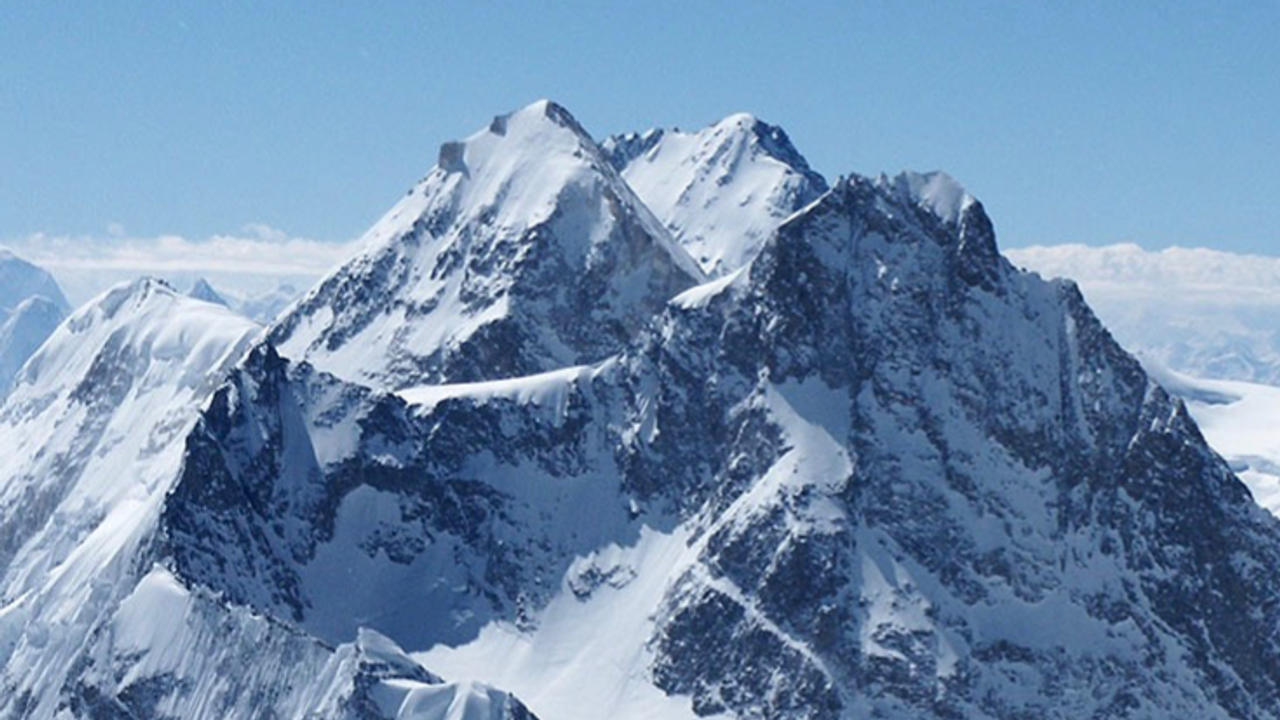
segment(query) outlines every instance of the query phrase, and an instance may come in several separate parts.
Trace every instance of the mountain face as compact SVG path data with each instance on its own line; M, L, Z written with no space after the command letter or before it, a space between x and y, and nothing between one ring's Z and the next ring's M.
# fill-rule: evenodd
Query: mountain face
M1072 285L1019 273L999 256L983 206L937 175L846 179L780 228L746 270L684 292L625 350L604 362L499 382L429 385L388 393L355 385L260 346L231 374L188 439L188 462L161 520L177 576L335 643L370 625L446 676L478 677L512 690L548 717L687 717L692 713L775 718L902 717L1277 717L1280 610L1268 599L1280 578L1280 529L1203 440L1186 411L1113 342Z
M69 312L67 302L56 282L47 272L17 257L0 247L0 399L4 396L22 365Z
M37 295L28 298L13 309L0 326L0 398L4 395L23 364L55 329L66 314L64 309L45 297Z
M512 377L603 358L617 351L673 294L703 279L698 269L624 183L590 137L562 107L544 100L494 120L488 127L463 141L444 144L436 167L363 238L360 254L317 286L277 324L270 337L282 353L360 382L396 387L443 380L475 380Z
M225 308L183 296L161 281L145 279L110 290L70 316L28 363L0 413L0 473L6 480L0 491L0 717L73 717L96 718L229 717L422 718L429 720L522 720L533 717L514 697L477 683L447 683L426 671L388 639L370 631L357 632L336 647L243 607L232 607L205 588L183 585L165 565L165 539L158 521L184 464L186 440L209 394L260 333L259 326Z
M5 481L0 487L0 658L5 659L0 684L0 717L50 716L59 703L60 683L75 681L75 654L121 592L128 593L130 576L148 565L146 517L154 514L181 459L182 438L198 415L200 399L253 336L254 326L225 310L184 298L159 281L142 280L110 290L71 315L27 362L0 410L0 475Z
M1209 444L1226 459L1236 474L1247 486L1256 502L1274 515L1280 516L1280 436L1274 429L1280 426L1280 387L1237 381L1210 380L1188 377L1147 358L1143 366L1171 393L1183 400Z
M709 276L721 276L746 265L783 219L827 191L827 182L810 168L783 130L743 113L733 115L696 133L657 129L610 137L601 144L611 163Z
M739 268L706 282L573 119L555 104L537 103L442 151L440 165L366 237L364 249L261 336L234 314L149 281L115 290L69 318L29 363L0 413L3 473L0 614L0 717L313 717L466 720L694 718L1280 718L1280 528L1205 442L1188 412L1111 339L1073 284L1019 272L1002 257L983 205L942 173L842 179L776 226Z

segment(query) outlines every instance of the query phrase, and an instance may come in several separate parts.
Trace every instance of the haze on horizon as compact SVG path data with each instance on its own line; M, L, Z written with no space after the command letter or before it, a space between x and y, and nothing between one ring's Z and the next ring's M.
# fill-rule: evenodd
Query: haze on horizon
M656 126L700 127L741 109L784 127L812 165L830 179L842 173L944 169L977 195L992 212L1003 248L1079 241L1093 246L1128 240L1151 250L1177 244L1273 255L1280 225L1280 167L1264 160L1280 152L1279 5L1189 3L1150 9L1087 3L1055 8L976 3L959 6L814 3L804 8L743 8L731 3L604 8L577 2L546 9L392 3L372 13L328 3L290 12L234 5L143 2L128 8L14 5L0 9L0 152L8 171L0 189L0 244L104 252L125 244L138 253L216 238L263 244L294 242L289 254L320 254L358 234L433 163L437 146L539 96L566 104L595 136Z

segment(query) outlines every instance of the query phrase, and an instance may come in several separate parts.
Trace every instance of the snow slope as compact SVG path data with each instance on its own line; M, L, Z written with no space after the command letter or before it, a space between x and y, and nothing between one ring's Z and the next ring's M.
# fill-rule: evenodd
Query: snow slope
M44 297L65 312L70 311L67 302L56 282L49 273L34 265L21 259L5 248L0 248L0 311L10 312L27 299L34 296Z
M745 265L782 220L826 191L827 182L810 168L781 128L767 124L746 113L738 113L695 133L659 129L610 137L601 144L608 157L636 193L710 276L724 275Z
M186 440L209 393L260 332L259 326L221 306L183 296L158 280L144 279L112 289L74 313L30 360L0 412L0 445L7 449L0 466L0 626L0 715L7 717L323 717L440 720L524 720L533 717L508 694L474 683L443 683L378 634L362 630L337 647L182 582L165 566L166 542L159 520L187 457Z
M112 289L72 314L25 364L0 411L0 476L7 480L0 488L0 594L3 604L0 643L5 660L2 687L17 685L37 693L26 700L40 715L50 710L87 629L99 622L113 594L127 590L127 577L143 552L148 517L153 519L182 459L182 439L197 417L200 399L258 331L255 325L222 308L186 298L158 281L144 279ZM13 711L16 697L0 691L0 711Z
M28 298L14 308L0 324L0 399L4 396L21 367L53 331L66 315L65 309L43 296L37 295Z
M589 136L562 107L543 100L495 120L487 127L463 141L443 144L437 165L362 238L357 256L319 284L278 322L271 337L282 353L359 381L399 388L439 380L474 380L516 376L601 359L618 349L671 295L701 280L701 272L624 183Z

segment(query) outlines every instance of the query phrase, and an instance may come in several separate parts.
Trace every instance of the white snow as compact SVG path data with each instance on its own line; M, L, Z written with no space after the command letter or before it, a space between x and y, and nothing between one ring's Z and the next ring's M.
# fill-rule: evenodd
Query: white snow
M508 397L523 405L549 406L554 408L557 415L563 413L568 392L575 382L588 379L607 370L612 364L611 360L595 366L576 366L522 377L491 381L417 386L397 391L398 395L410 403L430 408L444 400L459 397L466 397L483 400L495 397Z
M937 171L922 173L905 170L892 178L881 175L878 181L881 185L891 187L903 197L908 198L921 207L930 211L945 223L958 223L963 211L976 201L961 185L945 172Z
M322 297L332 306L331 288L359 282L377 295L358 307L295 308L285 316L286 335L278 344L282 355L306 360L339 376L384 387L404 387L401 375L421 360L450 352L493 321L520 315L540 324L542 351L569 365L577 358L549 328L552 314L601 312L594 308L559 307L560 300L516 300L524 268L563 262L571 276L584 275L601 263L611 268L608 287L588 300L602 302L625 323L637 322L636 312L648 315L649 300L659 304L668 297L648 298L674 276L701 281L701 270L621 180L592 140L562 108L544 99L493 121L488 127L461 141L443 145L439 164L360 239L355 257L305 296L302 305ZM350 320L354 313L364 313L372 319Z
M6 658L5 672L38 691L36 707L55 701L57 691L87 633L111 610L113 599L129 591L128 576L181 463L184 439L219 371L234 361L258 331L257 326L222 307L187 298L160 282L144 279L109 290L70 316L28 361L0 410L0 478L0 527L6 527L5 545L0 548L0 657ZM150 604L132 618L145 618L154 607Z
M716 276L734 271L747 263L782 221L825 189L819 182L771 152L757 130L758 120L752 115L739 112L697 132L650 130L645 137L660 134L655 145L625 166L622 176L642 200L669 229L709 275ZM769 132L777 129L761 126L759 132Z
M562 720L594 720L607 717L616 720L695 720L688 698L666 695L651 684L648 671L653 656L645 644L653 629L652 611L660 604L669 580L695 560L699 545L691 547L686 533L665 534L646 527L635 546L601 548L591 560L612 567L630 567L635 578L618 588L605 583L582 601L565 587L536 619L537 630L529 634L504 621L486 625L474 641L457 647L441 645L412 656L446 678L477 678L515 693L538 717Z

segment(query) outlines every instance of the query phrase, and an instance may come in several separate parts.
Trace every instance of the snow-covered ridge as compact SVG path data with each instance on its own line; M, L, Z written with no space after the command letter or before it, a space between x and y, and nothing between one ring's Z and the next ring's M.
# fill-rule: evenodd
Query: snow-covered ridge
M71 309L56 282L48 272L22 259L6 248L0 246L0 313L12 312L17 306L30 297L41 296L50 301L65 313Z
M188 298L161 282L144 278L106 291L65 319L24 366L0 410L0 529L0 657L6 660L0 686L0 713L49 717L62 701L63 682L78 683L76 658L134 580L135 563L144 563L157 511L182 461L183 438L195 422L204 397L260 330L256 325L222 307ZM29 694L14 694L8 689L16 685Z
M198 278L192 285L187 294L191 297L199 300L229 307L229 303L212 287L206 279L202 278Z
M1144 358L1145 367L1166 389L1183 399L1208 443L1230 463L1234 472L1245 482L1257 503L1275 515L1280 516L1280 387L1248 382L1194 378L1170 369L1154 358Z
M740 112L697 132L655 129L646 132L611 136L603 142L602 147L633 189L710 276L717 276L731 272L747 264L780 221L828 189L825 180L811 169L782 129Z
M316 287L278 323L271 337L286 356L303 358L325 370L376 385L401 387L445 380L474 380L516 376L605 358L620 347L671 295L701 280L703 274L617 174L590 137L561 106L541 101L493 120L484 130L441 147L440 163L363 237L359 254Z

